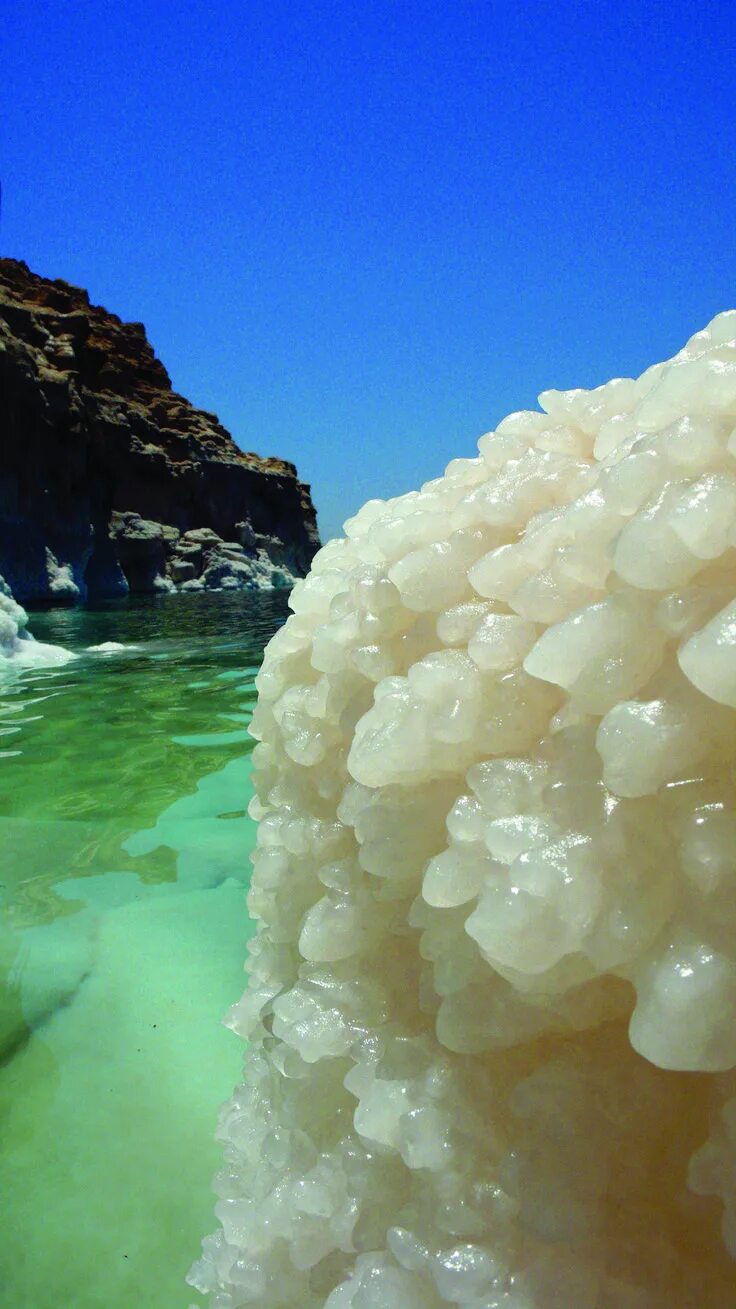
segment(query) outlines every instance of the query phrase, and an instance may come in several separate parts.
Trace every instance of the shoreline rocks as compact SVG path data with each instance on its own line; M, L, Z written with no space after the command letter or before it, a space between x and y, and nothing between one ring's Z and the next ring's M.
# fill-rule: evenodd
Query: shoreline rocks
M299 481L294 464L241 451L214 414L196 408L172 390L169 376L149 344L142 323L127 323L90 301L86 290L36 276L20 261L0 258L0 568L18 602L34 605L53 605L183 589L269 589L289 586L306 573L320 542L309 487Z

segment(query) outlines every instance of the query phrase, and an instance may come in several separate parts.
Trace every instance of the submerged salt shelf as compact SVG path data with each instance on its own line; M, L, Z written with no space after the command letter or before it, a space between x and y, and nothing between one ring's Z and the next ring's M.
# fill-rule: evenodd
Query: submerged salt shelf
M216 1178L218 1230L189 1276L215 1309L442 1309L700 1309L736 1302L736 314L721 314L671 361L590 391L545 392L538 412L514 413L480 441L478 459L458 459L418 493L366 505L292 593L293 616L272 641L257 681L254 817L261 819L249 906L261 925L250 947L250 985L228 1021L249 1042L244 1081L220 1116L225 1165Z
M253 679L263 646L286 612L283 596L195 596L128 601L97 612L73 609L33 614L32 625L41 640L69 647L77 657L63 668L12 668L0 684L0 1305L23 1309L185 1309L188 1294L182 1280L211 1208L209 1183L218 1155L210 1124L238 1074L239 1050L237 1039L213 1020L241 984L243 954L250 925L241 912L256 824L247 817L250 760L244 732L255 698Z

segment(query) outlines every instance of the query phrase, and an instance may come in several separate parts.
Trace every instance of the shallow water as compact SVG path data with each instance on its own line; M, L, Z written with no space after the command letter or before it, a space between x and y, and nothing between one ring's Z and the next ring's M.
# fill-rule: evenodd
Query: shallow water
M81 652L78 659L60 668L3 673L0 685L0 1303L21 1309L185 1309L195 1298L183 1278L213 1220L210 1182L220 1158L213 1136L218 1106L238 1079L243 1045L217 1021L241 992L248 919L243 900L256 825L248 818L250 738L245 734L255 697L253 681L266 642L286 616L286 596L178 596L126 603L98 611L60 610L31 616L35 637ZM84 653L85 646L121 641L123 651Z

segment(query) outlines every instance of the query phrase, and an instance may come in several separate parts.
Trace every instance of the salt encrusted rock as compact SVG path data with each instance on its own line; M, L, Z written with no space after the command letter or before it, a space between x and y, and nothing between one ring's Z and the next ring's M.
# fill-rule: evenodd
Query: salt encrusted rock
M25 611L15 600L4 578L0 575L0 674L11 667L37 666L63 664L74 658L72 653L60 647L36 641L27 629L28 617Z
M478 459L458 459L419 492L366 506L319 555L291 597L294 614L269 645L258 680L253 816L260 821L249 906L261 927L250 947L250 986L227 1020L249 1042L244 1083L223 1110L219 1131L227 1161L217 1180L219 1230L190 1276L215 1309L441 1309L692 1309L736 1304L736 645L736 312L720 315L671 361L590 391L545 392L541 412L513 414L480 441Z
M117 557L128 581L136 593L157 593L173 589L167 574L166 560L167 554L167 542L162 525L158 522L143 519L136 513L112 513L110 535L115 544Z

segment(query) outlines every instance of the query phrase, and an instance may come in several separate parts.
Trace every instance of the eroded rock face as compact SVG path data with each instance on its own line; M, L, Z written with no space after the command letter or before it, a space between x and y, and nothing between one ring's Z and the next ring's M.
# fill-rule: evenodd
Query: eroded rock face
M183 583L191 589L215 586L258 588L290 585L306 572L319 542L309 488L299 482L293 464L241 452L214 415L196 409L173 391L166 370L154 354L141 324L126 324L102 308L91 305L87 293L64 282L38 278L21 262L2 258L0 268L0 565L17 599L24 603L72 603L79 599L172 589ZM194 530L210 531L210 545L221 545L219 556L206 566L183 548ZM223 543L241 548L226 567Z
M444 1309L688 1309L736 1302L736 315L729 312L698 333L674 360L591 391L545 392L541 412L514 413L480 441L478 458L457 460L418 493L367 505L319 555L290 598L294 614L270 643L258 678L253 816L261 820L248 907L261 926L250 948L250 985L227 1021L250 1043L244 1077L219 1121L226 1162L217 1179L219 1230L191 1277L215 1309Z

